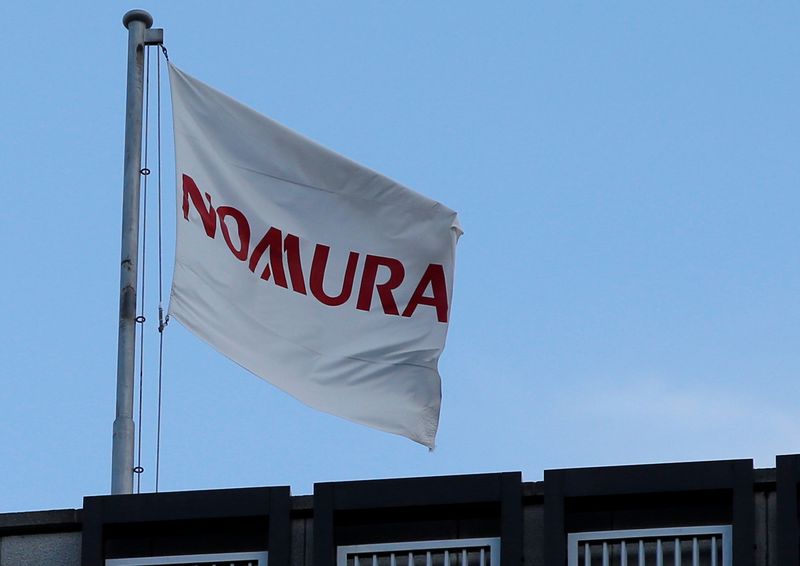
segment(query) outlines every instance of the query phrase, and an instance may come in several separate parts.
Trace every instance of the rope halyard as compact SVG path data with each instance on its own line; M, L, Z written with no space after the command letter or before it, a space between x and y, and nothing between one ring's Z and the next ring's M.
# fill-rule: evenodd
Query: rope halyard
M169 315L164 316L163 299L163 248L162 244L163 236L162 205L162 154L161 131L161 63L159 54L157 69L157 163L158 167L157 186L158 204L157 202L158 224L157 232L158 250L158 307L159 321L158 330L159 334L157 419L156 458L155 485L155 491L159 492L161 433L163 368L164 332L169 322ZM160 46L166 61L170 60L166 49L162 43Z
M145 315L145 293L147 260L147 178L150 174L150 170L147 166L148 150L148 138L150 110L150 49L145 51L144 100L144 134L142 158L142 165L138 172L142 177L142 199L141 210L142 218L141 243L139 265L139 287L141 291L141 300L139 312L136 318L137 327L136 329L139 334L139 387L137 419L136 450L136 465L133 469L133 473L136 474L136 493L142 493L142 474L145 470L142 466L142 418L144 403L144 324L147 319Z
M137 332L138 352L138 385L137 406L136 455L133 470L136 480L136 493L141 493L141 482L144 471L143 463L143 418L145 367L145 327L147 306L146 295L148 207L155 205L157 209L157 231L158 323L157 330L159 334L158 343L156 435L155 474L155 491L159 492L162 412L164 333L170 319L163 304L164 299L163 254L163 217L161 111L161 53L168 61L166 48L160 44L148 45L145 55L142 160L139 172L142 177L142 190L140 214L141 220L139 259L139 298L135 320ZM155 126L156 162L154 169L149 168L150 120L152 110L155 111ZM155 109L151 108L151 47L160 48L155 59L156 73ZM148 177L156 172L157 202L148 204Z
M141 477L144 471L142 464L143 394L144 370L144 330L146 303L146 246L147 224L147 187L150 170L148 166L149 144L149 116L150 94L150 49L145 49L145 83L144 87L145 95L143 147L143 162L139 172L143 176L142 185L142 222L140 256L140 264L141 297L139 314L136 319L139 336L139 362L138 404L137 441L137 453L136 464L132 471L136 474L136 492L141 494Z

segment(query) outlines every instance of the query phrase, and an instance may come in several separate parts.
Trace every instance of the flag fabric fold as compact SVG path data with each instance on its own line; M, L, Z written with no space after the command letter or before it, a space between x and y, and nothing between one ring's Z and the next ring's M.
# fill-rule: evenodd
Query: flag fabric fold
M170 65L177 177L177 237L175 267L169 310L185 327L236 363L314 408L434 447L442 394L437 362L444 346L450 313L456 243L461 232L456 212L330 150L260 114Z

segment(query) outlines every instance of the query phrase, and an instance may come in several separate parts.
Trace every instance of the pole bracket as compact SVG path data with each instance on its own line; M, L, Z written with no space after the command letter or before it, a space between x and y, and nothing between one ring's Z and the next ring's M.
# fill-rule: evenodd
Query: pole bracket
M145 29L144 41L144 45L162 45L164 37L164 30L161 28L151 29Z

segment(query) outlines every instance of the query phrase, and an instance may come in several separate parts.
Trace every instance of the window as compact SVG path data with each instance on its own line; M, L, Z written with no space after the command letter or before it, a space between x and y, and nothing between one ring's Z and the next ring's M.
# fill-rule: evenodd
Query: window
M241 553L207 554L183 555L156 557L128 558L110 559L105 560L106 566L267 566L267 552L245 552Z
M390 543L346 546L340 546L337 550L337 566L500 566L500 538L483 538L481 539L460 539Z
M654 564L661 566L732 566L731 525L719 526L686 527L655 529L624 530L569 533L568 538L568 566L639 566Z

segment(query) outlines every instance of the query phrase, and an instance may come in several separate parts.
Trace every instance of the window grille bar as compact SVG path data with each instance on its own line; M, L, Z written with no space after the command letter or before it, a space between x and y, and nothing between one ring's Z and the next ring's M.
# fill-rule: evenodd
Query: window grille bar
M707 526L673 527L658 529L640 529L592 532L568 533L568 566L676 566L732 566L732 527L728 525Z
M267 566L269 553L265 552L241 552L183 555L175 555L152 557L120 558L108 559L104 561L105 566L167 566L171 565L180 566Z
M459 539L424 541L411 541L391 543L380 543L361 545L338 546L336 566L414 566L420 564L427 566L500 566L500 546L501 542L499 538L475 538L473 539Z

